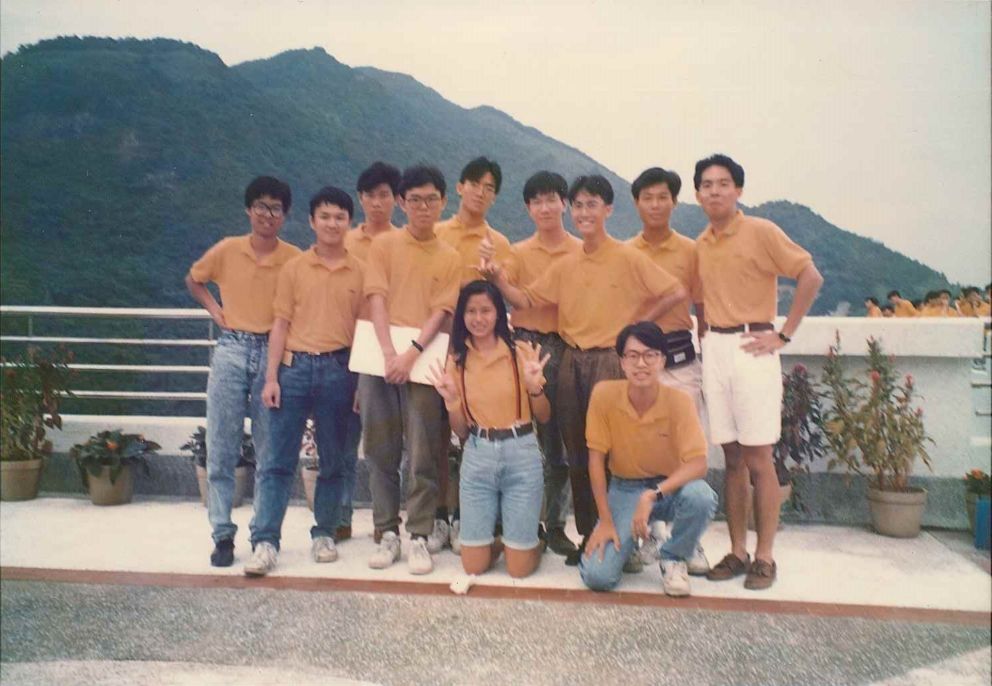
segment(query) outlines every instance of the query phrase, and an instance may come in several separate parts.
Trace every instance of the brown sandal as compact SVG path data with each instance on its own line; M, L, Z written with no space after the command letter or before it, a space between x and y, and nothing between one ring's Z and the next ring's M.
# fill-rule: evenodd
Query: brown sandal
M755 559L748 572L744 583L744 587L749 590L763 590L769 588L775 581L777 574L777 566L775 562L770 563L764 560L759 559Z

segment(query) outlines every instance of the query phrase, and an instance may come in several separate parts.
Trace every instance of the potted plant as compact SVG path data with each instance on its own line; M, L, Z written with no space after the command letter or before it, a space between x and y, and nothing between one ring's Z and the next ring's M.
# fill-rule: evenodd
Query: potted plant
M868 338L867 372L862 376L844 375L839 356L839 333L835 344L830 347L822 378L832 405L826 413L824 425L828 444L834 456L828 461L828 470L843 464L849 472L867 476L869 509L873 526L878 533L898 537L916 537L919 533L927 494L925 489L911 486L907 483L917 457L932 470L925 444L933 442L924 429L922 408L914 405L916 397L913 376L907 375L900 381L894 367L895 357L884 355L879 340Z
M207 456L205 427L199 425L187 442L179 449L190 453L190 458L195 470L201 502L205 507L207 503L208 483L206 464ZM250 434L244 433L242 438L241 453L235 469L235 486L232 506L237 507L242 504L248 488L251 467L255 465L255 454L253 442Z
M824 457L825 449L820 395L810 378L807 368L801 364L796 364L791 371L783 374L783 394L781 412L781 438L773 447L773 460L781 491L782 504L791 501L799 507L803 507L802 502L793 485L797 475L810 472L811 463ZM749 487L751 495L748 500L748 525L751 530L755 530L753 499L753 487Z
M968 518L969 530L974 534L976 523L976 509L978 500L992 498L992 477L987 473L979 469L974 469L965 475L965 498L966 510Z
M119 429L112 431L104 431L90 437L85 443L74 445L70 450L70 457L75 460L82 480L89 493L91 501L96 505L117 505L130 502L133 495L132 465L140 465L147 473L151 473L146 458L156 453L160 445L137 434L128 434Z
M37 496L45 456L51 453L52 445L46 436L46 429L61 429L60 403L63 397L70 394L68 384L73 373L68 365L72 360L72 354L62 347L47 356L31 346L23 356L9 361L2 358L3 372L0 387L0 499L7 501L32 499Z
M301 441L300 454L301 474L305 495L309 509L313 512L317 478L319 474L318 455L314 436L315 426L312 418L307 418L306 427Z

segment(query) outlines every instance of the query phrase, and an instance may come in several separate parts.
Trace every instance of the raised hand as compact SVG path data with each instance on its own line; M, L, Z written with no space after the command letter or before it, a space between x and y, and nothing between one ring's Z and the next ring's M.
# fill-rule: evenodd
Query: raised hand
M451 373L442 365L440 361L435 361L430 367L427 373L427 377L442 398L446 406L450 409L457 406L459 399L457 385L455 380Z
M551 356L549 352L541 358L541 346L532 342L516 341L515 346L523 362L522 370L524 383L529 393L538 394L543 388L546 382L543 371Z

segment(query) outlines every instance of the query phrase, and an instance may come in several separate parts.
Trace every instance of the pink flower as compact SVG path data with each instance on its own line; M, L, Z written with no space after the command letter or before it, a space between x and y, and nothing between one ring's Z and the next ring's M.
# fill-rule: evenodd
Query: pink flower
M908 388L913 388L914 383L914 379L912 375L910 374L906 374L905 378L905 382Z
M880 376L881 376L879 372L875 370L872 370L870 376L873 383L873 384L877 385L878 384L880 380Z
M801 375L805 375L807 372L807 368L802 364L796 364L794 368L795 372Z

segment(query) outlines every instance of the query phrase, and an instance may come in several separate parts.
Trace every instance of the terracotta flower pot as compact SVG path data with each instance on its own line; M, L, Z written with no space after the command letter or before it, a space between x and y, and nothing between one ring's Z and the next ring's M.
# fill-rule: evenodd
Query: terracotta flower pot
M880 534L900 538L912 538L920 535L921 523L927 500L927 491L922 488L912 488L905 491L884 491L869 487L868 492L869 509L873 528Z
M110 468L106 466L102 467L99 475L95 476L87 472L87 477L91 502L95 505L104 506L109 506L125 504L131 502L133 495L133 481L130 466L125 465L113 485L110 481Z
M18 501L34 499L38 493L43 464L43 460L39 459L18 461L0 461L0 500L7 501Z
M245 466L235 468L235 486L232 501L232 507L238 507L242 505L247 491L249 481L250 471L249 467ZM195 464L195 469L200 497L201 503L206 507L209 488L209 483L206 468Z
M756 531L755 511L756 507L754 497L754 487L749 482L748 486L747 507L747 522L748 530L752 531ZM792 493L792 483L779 486L780 492L780 506L790 500ZM779 528L783 527L780 519Z

